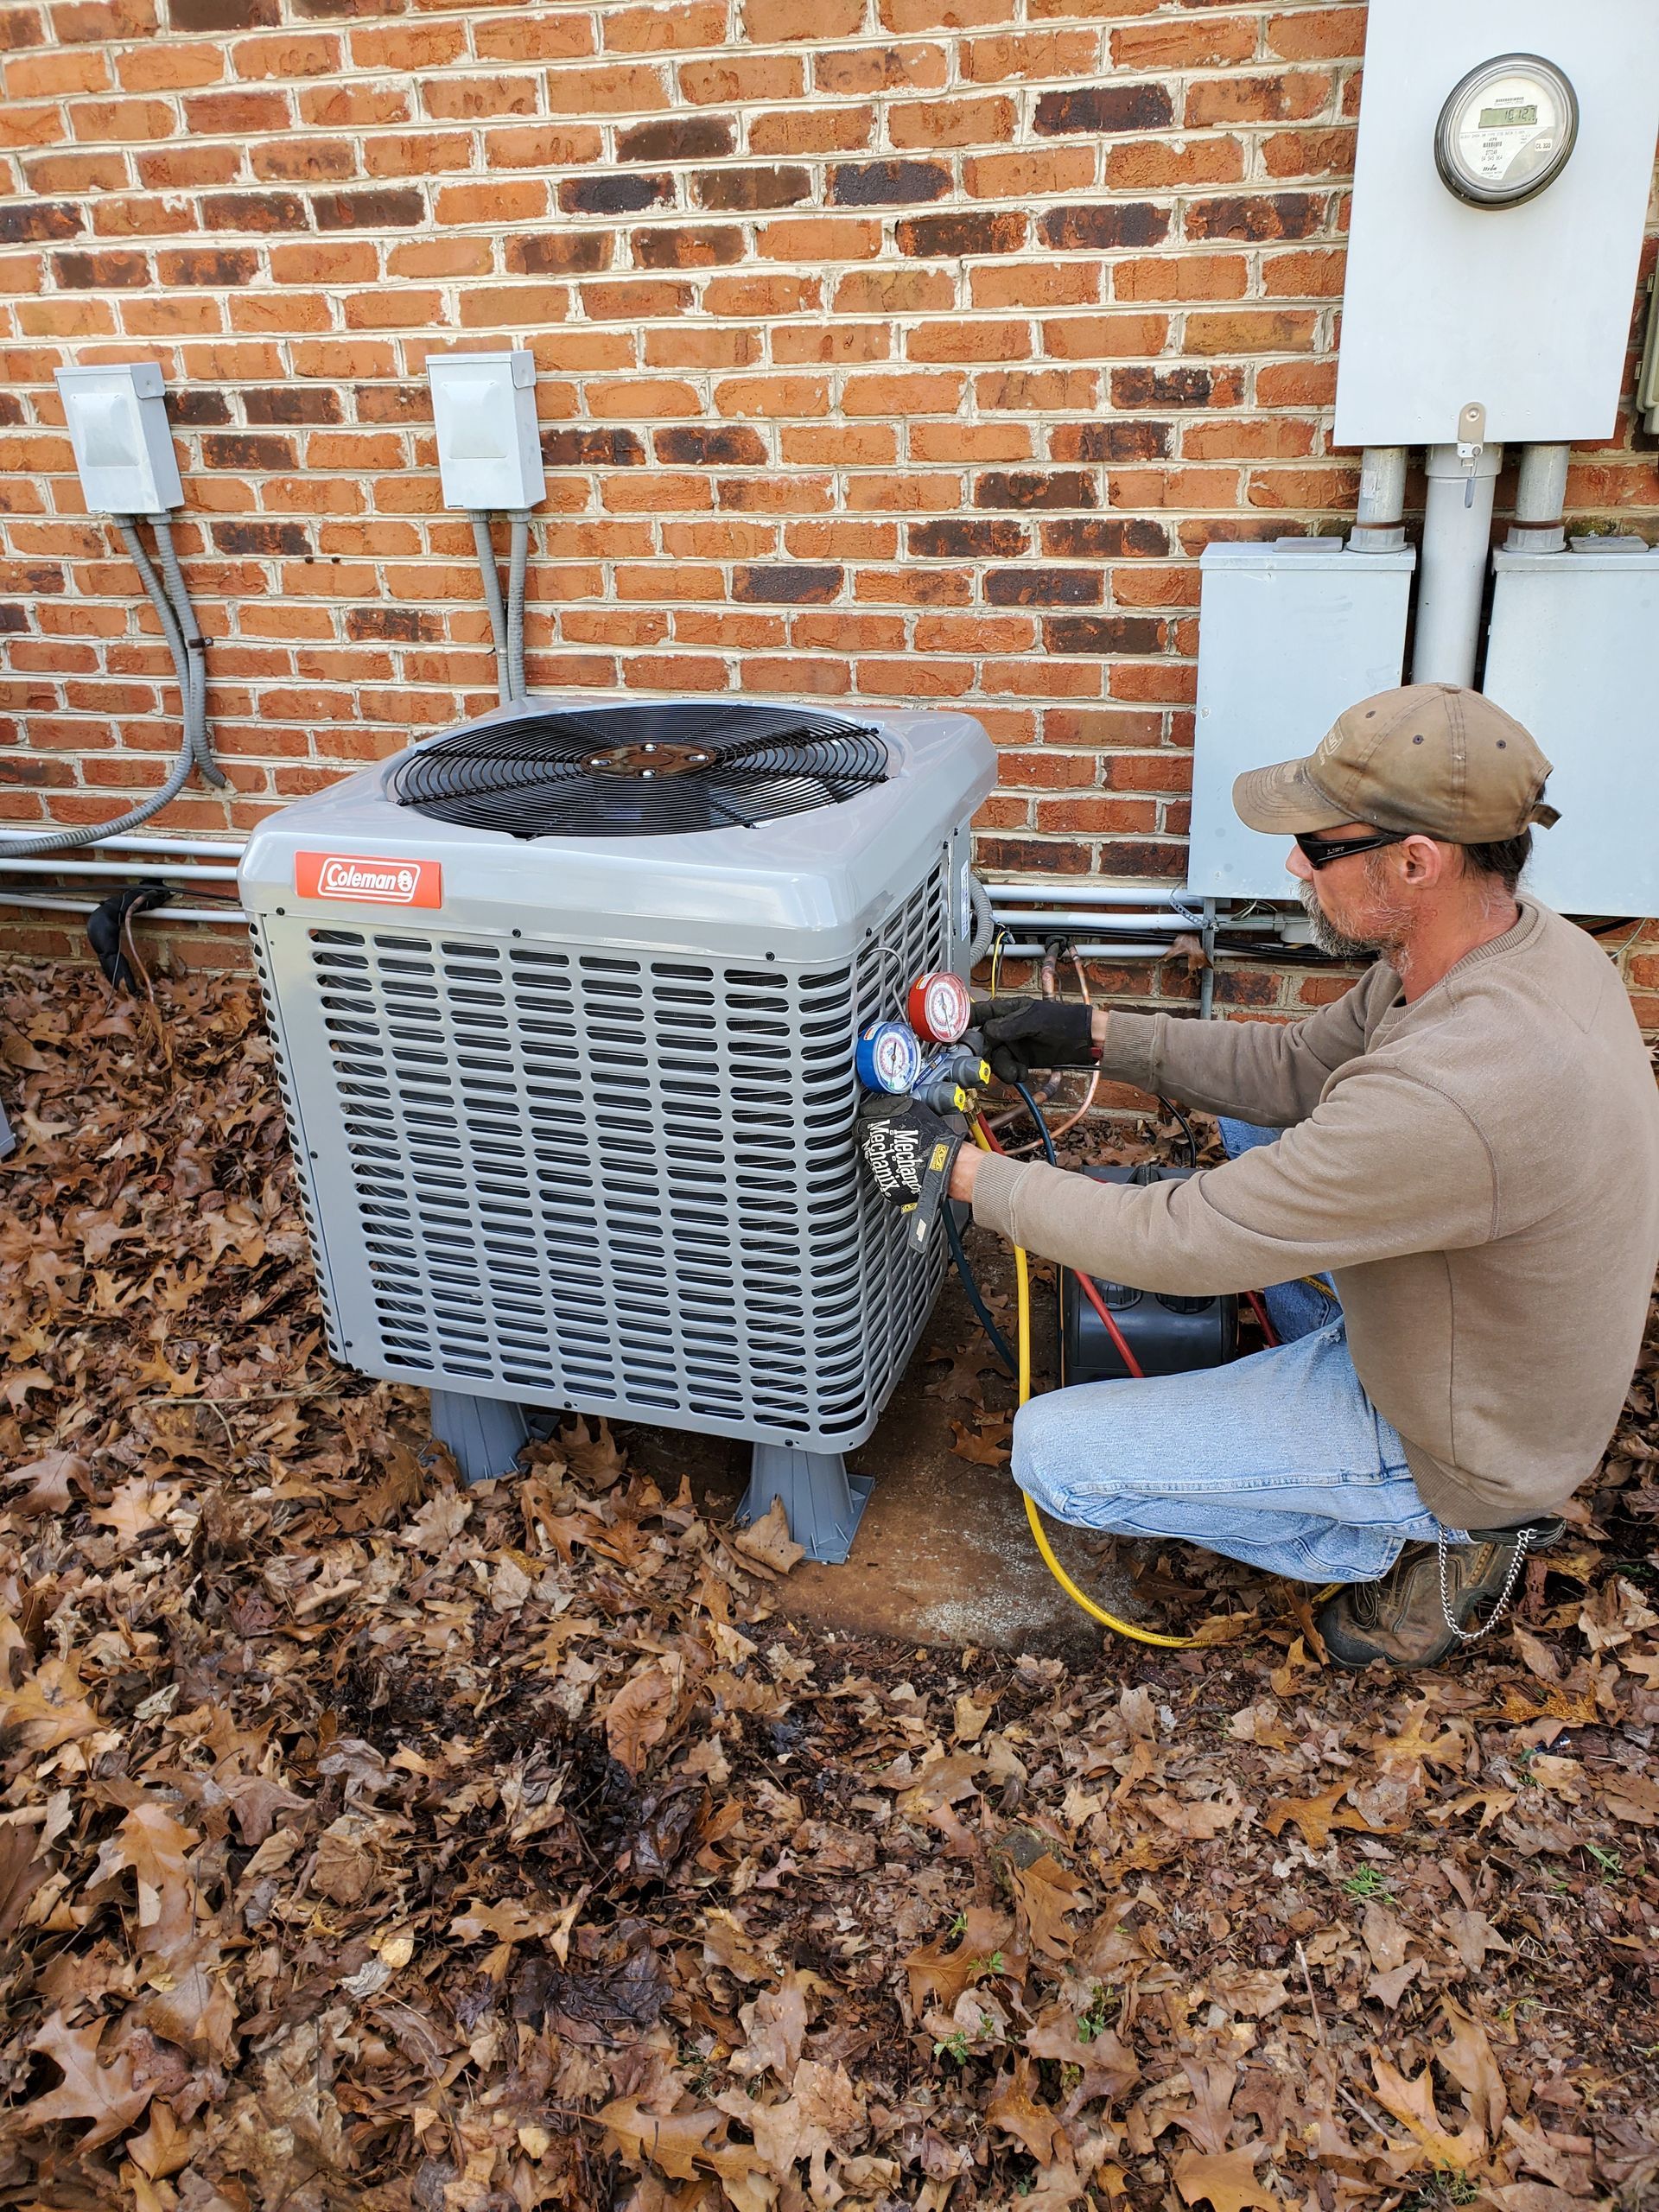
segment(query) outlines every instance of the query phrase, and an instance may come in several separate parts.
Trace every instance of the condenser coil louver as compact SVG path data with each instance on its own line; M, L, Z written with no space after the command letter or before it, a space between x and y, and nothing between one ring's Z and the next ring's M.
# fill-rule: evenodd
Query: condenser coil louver
M616 704L542 699L510 707L288 808L257 830L241 865L334 1356L369 1373L479 1398L650 1421L830 1455L862 1443L912 1349L941 1275L940 1251L915 1254L856 1159L854 1043L861 1025L900 1008L906 983L920 970L965 963L969 819L995 778L991 746L964 715L831 716L814 709L686 702Z

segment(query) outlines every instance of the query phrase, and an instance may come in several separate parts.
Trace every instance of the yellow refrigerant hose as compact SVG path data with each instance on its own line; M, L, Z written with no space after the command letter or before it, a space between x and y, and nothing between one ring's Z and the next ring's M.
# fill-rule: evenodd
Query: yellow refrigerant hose
M1084 1592L1071 1579L1054 1554L1039 1510L1028 1492L1022 1492L1027 1515L1039 1552L1058 1584L1078 1607L1096 1621L1122 1635L1144 1644L1169 1649L1195 1648L1201 1641L1198 1637L1169 1636L1141 1628L1109 1612ZM1018 1402L1022 1408L1031 1396L1031 1321L1029 1268L1027 1252L1017 1245L1013 1248L1016 1278L1018 1332ZM983 1151L992 1149L977 1120L971 1125L975 1141Z

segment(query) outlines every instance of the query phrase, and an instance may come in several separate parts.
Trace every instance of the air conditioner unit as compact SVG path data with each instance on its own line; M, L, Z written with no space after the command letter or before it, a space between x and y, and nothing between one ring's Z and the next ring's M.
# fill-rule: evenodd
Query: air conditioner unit
M430 1389L435 1427L474 1478L509 1465L532 1408L563 1408L753 1441L753 1510L780 1494L814 1556L844 1556L858 1509L841 1457L866 1440L914 1346L942 1275L940 1249L908 1250L902 1215L877 1194L856 1154L855 1041L864 1023L899 1011L919 971L966 965L970 928L969 819L995 780L995 753L980 725L961 713L843 715L772 703L534 699L502 709L283 809L254 831L240 868L334 1357L367 1373Z

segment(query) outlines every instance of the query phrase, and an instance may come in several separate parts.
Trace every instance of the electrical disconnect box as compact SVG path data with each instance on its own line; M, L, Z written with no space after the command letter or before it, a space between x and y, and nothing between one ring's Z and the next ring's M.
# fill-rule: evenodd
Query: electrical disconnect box
M1601 0L1575 9L1548 0L1389 0L1369 11L1336 407L1338 446L1455 443L1464 409L1481 406L1486 442L1564 442L1608 436L1612 429L1628 342L1659 118L1659 7L1651 0Z
M1549 830L1536 831L1525 885L1558 911L1576 914L1659 915L1659 757L1653 729L1652 641L1659 632L1659 550L1628 537L1579 539L1566 553L1496 553L1494 593L1484 690L1530 729L1553 766L1547 794L1563 818Z
M1199 671L1188 885L1193 892L1213 896L1294 899L1297 889L1283 864L1288 841L1246 829L1232 809L1232 783L1246 770L1312 751L1340 712L1358 699L1401 683L1414 551L1354 552L1339 538L1211 544L1202 556Z
M162 372L156 364L142 362L59 368L56 378L82 488L89 511L125 516L161 514L182 505L181 484L165 408Z
M526 348L506 351L431 356L428 361L443 498L448 507L475 512L531 510L546 497L536 411L534 358Z

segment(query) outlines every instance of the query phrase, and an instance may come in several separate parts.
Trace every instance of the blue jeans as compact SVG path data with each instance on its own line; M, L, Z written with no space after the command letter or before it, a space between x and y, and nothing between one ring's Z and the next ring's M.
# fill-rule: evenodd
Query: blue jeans
M1339 1305L1306 1283L1273 1286L1264 1297L1281 1344L1220 1369L1078 1385L1033 1400L1015 1417L1012 1465L1016 1480L1045 1512L1063 1522L1128 1536L1181 1539L1280 1576L1318 1584L1374 1580L1389 1570L1407 1541L1435 1540L1440 1525L1419 1497L1399 1434L1369 1402L1353 1366ZM1223 1121L1223 1139L1230 1155L1275 1138L1277 1132Z

